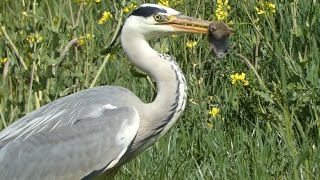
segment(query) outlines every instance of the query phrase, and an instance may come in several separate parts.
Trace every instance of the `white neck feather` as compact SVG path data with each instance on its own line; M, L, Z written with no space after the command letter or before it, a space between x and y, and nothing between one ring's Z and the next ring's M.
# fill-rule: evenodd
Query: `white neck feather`
M135 33L131 31L124 26L122 30L121 41L123 48L130 59L139 69L143 71L156 80L157 86L157 95L155 99L152 103L146 104L145 111L144 108L142 114L145 118L140 125L139 129L144 129L144 132L139 131L137 136L144 136L140 139L147 139L155 133L155 132L145 132L147 130L152 130L156 131L157 135L150 140L152 142L165 133L173 126L185 107L186 93L187 86L182 72L173 59L169 59L169 56L164 56L160 57L160 54L150 47L150 46L143 35L139 33Z

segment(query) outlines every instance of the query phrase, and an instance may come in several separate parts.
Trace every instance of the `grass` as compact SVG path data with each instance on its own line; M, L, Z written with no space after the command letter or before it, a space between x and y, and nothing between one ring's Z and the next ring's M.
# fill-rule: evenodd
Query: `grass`
M276 0L271 1L277 7L274 14L257 14L254 7L260 6L257 0L239 1L229 1L231 8L227 20L236 31L232 38L235 48L222 60L217 59L210 53L205 35L184 35L173 38L169 37L151 42L155 47L176 57L187 78L189 86L188 94L189 100L185 112L171 132L151 148L123 167L115 179L122 179L320 179L319 137L320 87L320 19L320 5L315 1L292 0L288 1ZM103 1L99 3L92 1L82 5L71 0L15 1L1 0L0 5L0 61L7 57L9 61L0 64L0 129L4 128L19 118L35 109L56 99L92 86L103 85L119 85L131 90L146 102L150 102L156 93L146 76L136 71L128 61L117 40L109 59L100 53L110 44L118 30L119 24L128 14L121 11L122 7L129 5L126 1ZM170 1L172 7L188 15L210 20L214 20L214 11L217 6L216 2L208 0L202 1L185 0L180 3L176 1ZM84 44L71 48L63 59L60 53L72 39L84 36ZM250 85L244 87L242 83L231 84L230 75L245 72ZM103 11L111 11L114 17L101 26L97 24ZM219 108L221 112L215 117L211 117L208 113L213 106ZM186 48L186 41L197 41L197 46L193 48ZM134 3L141 4L145 2L138 0ZM85 38L88 33L95 37Z

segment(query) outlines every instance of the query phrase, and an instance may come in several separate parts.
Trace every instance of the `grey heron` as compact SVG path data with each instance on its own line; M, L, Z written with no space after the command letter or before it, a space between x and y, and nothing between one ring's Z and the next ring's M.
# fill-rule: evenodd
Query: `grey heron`
M30 179L34 180L41 179L89 179L102 174L112 175L125 163L149 147L168 131L175 123L185 108L187 95L187 86L185 77L174 59L169 55L157 53L149 44L147 40L165 35L180 33L207 33L210 22L186 16L175 10L165 6L150 4L144 4L139 7L126 19L121 32L121 44L126 54L135 66L146 73L157 82L157 95L153 102L145 103L129 90L122 87L110 86L100 86L81 91L56 100L34 111L19 119L0 133L0 179Z

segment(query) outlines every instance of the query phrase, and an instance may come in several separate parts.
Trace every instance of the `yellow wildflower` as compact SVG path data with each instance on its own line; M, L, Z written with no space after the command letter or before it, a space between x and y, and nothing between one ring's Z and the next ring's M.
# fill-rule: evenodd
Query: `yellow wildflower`
M245 80L243 82L244 87L245 86L249 86L249 81Z
M213 107L209 113L212 117L216 117L220 112L220 109L216 107Z
M86 36L87 39L91 39L95 37L96 36L89 33L87 33Z
M183 1L185 0L174 0L176 1L172 1L174 2L174 6L185 3Z
M275 4L268 2L266 2L266 6L270 9L275 10Z
M240 76L237 72L236 74L234 74L230 76L231 78L231 82L233 85L237 83L238 82L244 83L243 84L244 86L248 86L249 85L249 81L247 79L246 81L246 77L245 79L246 75L245 73L241 73Z
M116 60L116 55L114 54L110 54L110 55L109 59L112 60Z
M96 36L93 35L88 33L83 36L80 36L78 39L78 43L83 46L84 44L85 46L86 41L89 40L90 40Z
M209 128L213 128L215 126L211 123L207 123L207 124Z
M59 17L58 16L54 16L53 19L53 25L57 26L59 22Z
M25 11L24 10L21 14L26 17L27 17L27 12Z
M129 6L124 7L123 12L125 13L129 13L130 12L138 6L134 4L130 4Z
M265 13L265 11L262 11L264 10L257 8L259 7L255 7L255 9L258 15L259 14L260 15Z
M36 42L38 43L42 42L44 38L42 37L44 36L38 35L36 38Z
M9 58L5 57L0 60L0 64L4 64L9 60L7 59Z
M158 0L158 4L161 5L165 6L169 6L169 1L167 0Z
M160 52L163 53L167 53L169 50L167 46L161 45L160 48Z
M259 6L254 8L258 15L267 14L267 15L274 14L275 12L275 4L271 3L272 2L267 2L259 1L258 5Z
M96 3L100 3L102 1L100 0L95 0Z
M84 45L85 43L85 37L84 36L80 36L78 40L78 41L80 45Z
M33 34L29 34L26 38L27 41L31 44L35 42L36 40L35 36Z
M35 43L39 43L43 41L44 37L37 33L38 34L34 34L32 33L28 35L27 34L26 40L31 44ZM23 34L23 32L21 31L18 33Z
M186 46L186 47L191 49L192 48L196 46L197 46L197 42L195 41L187 41Z
M217 20L222 21L227 19L229 15L228 10L232 9L231 8L229 4L229 1L227 0L217 0L217 8L215 12L215 17L216 15Z
M104 11L101 18L99 19L98 24L103 24L108 21L108 20L113 18L113 14L112 16L111 12L108 11Z

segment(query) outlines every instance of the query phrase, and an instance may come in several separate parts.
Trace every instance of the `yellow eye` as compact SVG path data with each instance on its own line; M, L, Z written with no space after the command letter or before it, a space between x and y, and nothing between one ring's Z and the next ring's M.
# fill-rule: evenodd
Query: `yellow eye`
M162 16L158 14L155 14L153 17L155 21L159 21L158 22L162 20Z

